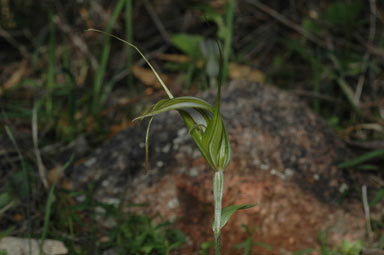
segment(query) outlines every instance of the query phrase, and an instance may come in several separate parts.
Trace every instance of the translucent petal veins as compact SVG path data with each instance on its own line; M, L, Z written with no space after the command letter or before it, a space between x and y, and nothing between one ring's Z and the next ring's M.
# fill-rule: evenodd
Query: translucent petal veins
M228 136L221 116L215 109L204 100L194 97L176 97L178 98L167 99L163 99L158 102L148 110L148 109L140 116L135 119L140 121L144 118L149 117L150 119L146 136L146 169L148 169L148 141L150 124L154 116L158 114L172 110L177 110L182 117L187 127L190 134L204 157L214 170L224 170L227 166L231 158L231 153Z
M140 116L134 119L140 122L144 118L149 117L149 121L146 133L145 147L146 159L146 170L148 171L149 164L148 157L148 145L150 125L154 116L158 114L172 110L177 110L182 117L190 133L202 154L215 171L224 170L231 158L231 151L228 136L219 112L221 88L221 81L219 83L215 106L214 109L210 104L203 100L198 98L189 96L174 98L169 90L156 71L140 50L134 45L120 38L105 32L95 29L88 29L94 31L109 35L123 42L136 50L140 54L151 69L170 99L161 100L151 107L147 108Z
M204 132L212 115L210 112L203 109L194 108L190 108L184 110L196 124L197 125L196 128L198 128L203 132ZM189 130L190 132L192 131L190 130Z
M138 117L133 120L137 120L156 115L160 113L166 112L172 110L178 110L191 108L195 109L204 109L212 112L213 110L212 106L210 105L205 101L201 99L194 97L176 97L178 98L166 99L161 100L153 106L152 110L151 110L147 112L147 111Z
M213 228L215 234L216 254L220 254L220 230L225 224L236 210L249 208L255 205L240 205L228 207L222 210L223 178L223 171L227 166L231 159L231 149L227 132L220 114L221 84L224 76L220 75L215 105L214 108L205 101L195 97L182 97L174 98L171 93L154 68L140 50L134 45L120 38L105 32L94 29L89 30L106 34L119 40L125 43L136 50L142 57L151 69L170 99L161 100L151 107L147 108L140 116L134 119L140 121L148 116L149 118L145 141L146 169L146 173L148 173L149 164L148 155L148 143L150 126L155 115L172 110L177 110L183 119L187 127L190 134L194 140L202 154L215 171L214 179L213 183L214 187L215 213ZM217 70L212 69L211 76L217 76ZM223 70L220 67L220 74Z

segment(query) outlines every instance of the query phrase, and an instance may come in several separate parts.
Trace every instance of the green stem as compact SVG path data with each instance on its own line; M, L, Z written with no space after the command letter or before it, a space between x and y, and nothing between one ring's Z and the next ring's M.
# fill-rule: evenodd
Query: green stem
M52 118L53 112L53 93L55 86L55 48L56 50L55 41L56 41L55 36L55 24L53 20L54 20L54 15L51 10L49 13L50 24L50 28L49 51L49 61L47 77L47 85L48 91L47 89L48 94L47 103L46 105L48 114L50 118Z
M133 28L132 21L133 20L132 13L132 0L126 0L125 18L126 24L126 41L131 42L133 42L133 37L132 26ZM127 69L132 70L133 60L132 55L132 49L131 47L127 47ZM127 80L130 90L133 85L133 78L132 71L131 71L128 75L128 79Z
M220 83L221 85L226 80L228 73L228 68L229 60L231 52L232 36L233 30L233 26L234 10L235 0L228 0L226 3L226 25L227 29L224 40L224 49L223 64L222 71L219 84Z
M100 108L98 108L99 106L100 98L102 91L102 87L106 70L106 68L110 54L111 44L109 39L108 37L104 43L104 46L102 51L102 55L98 69L95 78L93 91L93 95L91 109L92 113L96 113ZM116 6L113 11L113 12L106 29L106 33L110 33L118 18L123 7L125 2L121 0L116 4Z
M219 171L215 171L213 183L214 206L214 219L213 230L215 238L215 253L216 255L220 255L220 239L221 221L222 201L223 191L224 179L223 172L224 171L220 170Z
M219 232L217 236L215 233L215 255L219 255L221 254L220 247L221 246L220 243L220 234Z

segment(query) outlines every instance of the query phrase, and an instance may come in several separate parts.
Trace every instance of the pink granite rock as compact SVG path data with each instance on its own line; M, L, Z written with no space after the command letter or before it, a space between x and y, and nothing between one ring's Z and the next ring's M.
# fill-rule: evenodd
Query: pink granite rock
M356 240L365 234L364 216L361 204L357 201L350 201L339 204L338 199L343 189L348 188L348 183L341 170L335 166L349 157L351 153L322 120L318 117L302 102L293 96L269 85L251 83L244 81L235 81L224 88L222 100L222 114L226 120L233 151L233 159L225 174L223 205L250 203L258 203L257 207L237 212L223 229L222 240L223 254L243 254L238 250L234 250L233 246L244 241L248 236L242 225L244 224L254 231L253 241L265 243L273 247L272 251L255 245L251 254L283 254L304 249L318 247L317 232L329 228L329 239L331 243L339 243L343 240ZM131 208L127 209L153 216L161 215L163 219L174 219L177 226L189 236L190 242L180 254L196 254L202 242L213 240L211 228L213 215L212 171L202 157L176 113L170 113L157 117L153 122L150 148L151 170L147 177L144 172L144 152L143 145L145 128L130 128L120 133L96 151L86 164L75 169L72 180L75 187L79 187L90 181L96 181L96 194L98 199L108 202L117 202L124 189L128 190L124 199L126 203L148 203L149 207ZM212 91L201 95L209 100L213 100L216 92Z

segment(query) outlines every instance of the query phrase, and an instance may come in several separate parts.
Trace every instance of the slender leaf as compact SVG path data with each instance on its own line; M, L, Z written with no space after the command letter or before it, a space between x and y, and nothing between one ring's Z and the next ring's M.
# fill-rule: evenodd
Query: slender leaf
M273 250L273 247L270 245L266 243L262 242L254 242L254 245L261 247L262 247L269 250Z
M55 30L54 15L51 10L49 13L49 17L50 21L49 23L50 29L49 50L49 62L47 76L47 84L48 94L46 106L48 114L48 115L52 117L53 111L53 93L55 86L55 59L56 47Z
M43 246L49 231L49 229L51 214L52 205L55 200L54 192L56 187L57 182L56 184L55 182L50 188L46 205L44 217L43 231L42 234L40 241L40 247L39 245L40 254L43 254ZM72 163L74 156L73 154L70 159L66 162L64 166L61 167L58 171L59 175L60 174Z
M221 221L221 229L227 223L230 218L235 212L239 210L248 209L253 207L257 205L256 203L254 204L247 204L237 205L233 205L226 207L222 210Z
M6 205L12 201L12 198L9 193L5 192L1 193L0 194L0 209L1 209L6 206Z
M108 61L110 55L111 43L109 39L110 38L106 38L102 52L102 55L100 60L100 64L97 71L94 83L93 91L92 106L92 112L94 113L97 108L99 104L100 97L102 92L102 87L105 76L106 69ZM110 33L118 18L123 8L124 4L124 0L119 0L116 5L113 11L112 15L106 28L107 32L103 32L106 34ZM111 87L114 84L110 84Z
M133 10L132 6L133 4L133 0L126 0L125 19L125 28L126 40L129 41L133 41L133 16L132 14ZM131 48L127 48L127 70L131 70L133 65L132 50ZM133 84L133 75L134 74L130 73L129 72L128 77L127 81L130 89Z
M12 226L3 231L3 229L1 233L0 231L0 240L5 237L9 236L14 230L15 232L15 226Z
M380 189L375 195L375 196L369 204L371 207L374 206L381 201L384 197L384 189Z
M193 58L199 58L200 56L199 43L203 41L203 37L199 35L183 34L176 34L170 37L170 39L171 43L183 52Z
M312 254L315 250L314 248L310 248L308 249L307 249L291 252L296 255L308 254L308 253Z
M249 255L250 253L250 251L252 247L252 241L251 237L248 237L245 242L244 253L244 255Z
M42 232L41 240L39 248L40 254L43 254L43 246L47 236L49 228L50 222L51 212L52 204L54 201L54 191L56 186L57 185L53 184L50 189L46 205L44 217L43 234Z
M228 73L228 69L229 59L231 52L232 39L233 31L234 9L235 4L235 0L230 0L226 1L226 31L224 43L224 53L221 76L219 83L220 84L226 80Z
M372 171L376 171L379 170L379 166L371 164L362 164L356 167L360 170Z
M377 150L366 153L352 160L344 162L338 165L339 168L348 168L353 167L369 160L380 157L384 157L384 149L379 149L381 150Z
M384 232L379 239L377 243L377 248L379 249L383 249L384 247Z

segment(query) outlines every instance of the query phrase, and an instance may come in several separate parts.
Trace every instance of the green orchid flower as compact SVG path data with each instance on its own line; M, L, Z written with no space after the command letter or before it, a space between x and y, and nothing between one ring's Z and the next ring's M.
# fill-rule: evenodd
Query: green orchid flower
M203 156L214 170L217 171L224 170L228 165L231 159L231 150L227 133L221 116L219 112L220 90L219 86L215 107L213 107L208 103L200 98L187 96L174 98L171 93L169 95L169 99L163 99L158 102L152 107L133 120L141 120L148 117L149 121L146 137L146 167L148 170L148 140L150 125L154 116L161 113L173 110L177 110L184 121L189 132Z
M242 205L234 205L226 207L222 211L222 202L224 179L223 172L229 164L231 160L231 149L228 135L220 111L221 86L221 82L218 83L218 87L215 105L212 106L204 100L199 98L190 96L174 97L151 64L136 46L118 37L100 30L94 29L88 29L88 31L95 31L105 34L123 42L133 48L138 52L148 65L165 91L168 97L167 99L162 99L155 104L144 111L141 115L133 120L141 122L144 118L149 118L145 141L146 167L146 174L149 168L148 145L150 127L153 119L156 115L173 110L178 111L184 122L189 132L204 158L214 170L213 186L214 206L214 221L212 227L215 239L215 247L216 255L220 255L220 233L222 229L232 215L236 211L253 207L256 204Z

